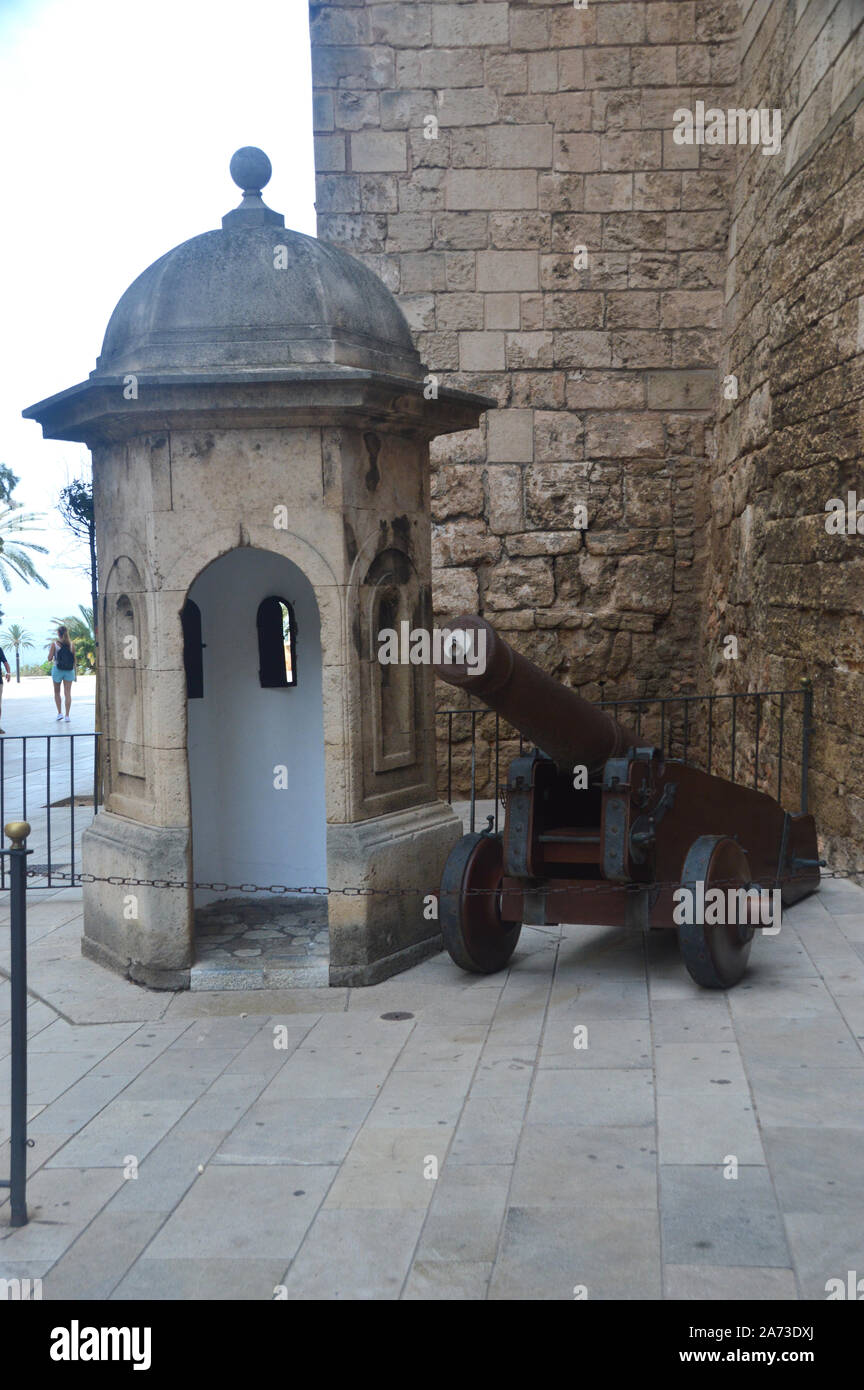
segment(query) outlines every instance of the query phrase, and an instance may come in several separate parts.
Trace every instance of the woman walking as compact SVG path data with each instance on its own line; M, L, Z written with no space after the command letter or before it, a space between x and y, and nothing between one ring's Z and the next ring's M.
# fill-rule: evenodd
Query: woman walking
M60 687L62 681L65 697L65 722L70 722L71 694L71 685L76 679L74 645L69 636L67 628L61 625L57 630L57 637L51 644L47 659L53 663L51 673L54 684L54 697L57 710L57 721L63 720L64 716L61 710L61 698Z

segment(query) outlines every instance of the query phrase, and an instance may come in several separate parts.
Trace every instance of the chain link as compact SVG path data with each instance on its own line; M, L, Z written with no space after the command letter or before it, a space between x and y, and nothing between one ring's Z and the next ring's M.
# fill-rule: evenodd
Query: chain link
M407 897L427 896L434 891L428 887L382 888L349 886L339 888L317 885L310 885L293 887L279 884L263 885L126 877L115 875L103 876L86 873L71 874L52 870L51 877L69 881L69 887L89 883L106 883L113 886L143 887L204 890L225 893L265 893L275 896L338 896L355 897L378 896ZM604 881L585 885L573 884L557 887L550 885L543 888L546 896L562 893L584 895L617 892L633 894L642 890L676 889L682 886L680 881L620 884ZM822 870L821 879L851 879L864 876L864 868L847 870ZM470 888L459 891L461 896L500 895L501 888ZM710 887L732 886L741 887L739 879L711 880ZM27 868L27 878L46 878L47 874ZM787 883L809 879L812 874L802 874L797 878L786 879Z

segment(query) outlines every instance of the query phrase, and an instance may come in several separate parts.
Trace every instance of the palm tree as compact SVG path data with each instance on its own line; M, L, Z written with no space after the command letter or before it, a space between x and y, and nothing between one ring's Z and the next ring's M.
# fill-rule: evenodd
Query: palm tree
M0 506L0 583L7 593L12 587L9 571L25 582L34 581L47 588L48 584L38 573L30 556L25 552L32 551L47 554L48 548L31 541L19 541L17 536L32 529L34 523L38 524L41 519L35 514L22 512L17 506L7 504Z
M0 641L13 649L15 653L16 683L20 683L20 654L22 650L31 649L36 645L32 636L17 624L10 624L6 631L0 634Z
M51 619L58 626L62 625L66 627L70 638L75 644L76 667L83 674L95 670L96 660L96 641L93 629L93 609L79 604L80 617L75 616Z

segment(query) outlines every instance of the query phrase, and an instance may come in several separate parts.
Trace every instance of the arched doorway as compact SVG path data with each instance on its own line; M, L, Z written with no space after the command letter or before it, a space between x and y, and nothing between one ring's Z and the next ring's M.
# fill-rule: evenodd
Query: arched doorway
M326 884L326 830L321 640L319 613L312 585L300 569L284 556L244 546L213 561L191 584L182 616L187 694L187 742L191 805L194 881L299 887ZM327 982L326 898L279 898L235 890L195 890L196 958L192 988L228 988Z

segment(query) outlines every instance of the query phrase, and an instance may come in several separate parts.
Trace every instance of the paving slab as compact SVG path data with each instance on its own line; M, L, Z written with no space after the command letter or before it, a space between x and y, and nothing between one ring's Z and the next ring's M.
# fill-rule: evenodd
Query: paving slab
M695 1265L666 1265L664 1269L664 1297L671 1300L720 1302L793 1301L798 1298L795 1276L792 1269L735 1266L719 1267Z
M651 1126L536 1124L528 1122L524 1127L515 1165L510 1200L517 1207L556 1208L560 1205L621 1206L637 1209L656 1210L658 1205L656 1136Z
M410 1266L423 1218L422 1209L374 1210L327 1208L320 1213L294 1261L282 1280L289 1300L395 1300L399 1297Z
M674 1265L749 1266L791 1268L791 1258L786 1241L781 1212L774 1193L769 1174L765 1168L740 1167L736 1179L724 1177L723 1168L692 1165L662 1165L660 1172L664 1259Z
M510 1206L506 1217L501 1250L490 1283L489 1298L496 1300L539 1300L572 1301L578 1296L593 1301L606 1299L627 1300L658 1299L661 1295L660 1239L656 1212L626 1207L560 1206L554 1208Z

